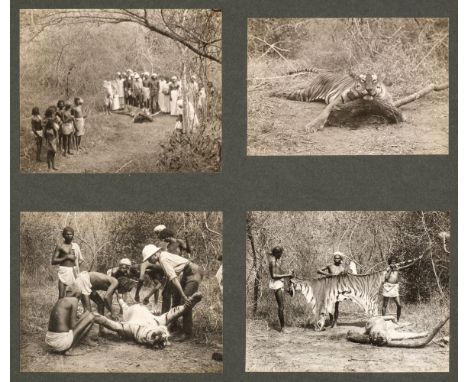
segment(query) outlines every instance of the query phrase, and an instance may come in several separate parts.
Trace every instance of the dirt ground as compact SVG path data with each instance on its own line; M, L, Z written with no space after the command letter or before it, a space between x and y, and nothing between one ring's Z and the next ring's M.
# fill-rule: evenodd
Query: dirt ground
M212 360L213 351L221 352L219 348L193 342L171 342L169 346L161 350L151 349L129 341L124 341L112 334L101 337L97 336L98 329L94 327L87 340L76 348L76 355L68 356L49 353L44 342L45 331L24 336L21 340L21 360L20 371L25 372L134 372L181 373L223 373L223 363Z
M255 94L255 106L249 105L248 138L248 155L408 155L448 154L448 89L440 92L430 94L421 99L400 107L407 121L396 125L370 124L356 128L342 127L326 127L321 131L314 133L306 133L303 127L322 111L325 105L321 103L309 103L269 97L267 92L260 96Z
M89 334L73 351L74 355L67 356L51 353L48 349L44 341L47 330L50 310L56 300L56 288L49 287L34 289L22 287L21 299L20 344L20 372L85 372L180 373L223 373L223 362L212 360L213 352L223 353L222 338L214 334L208 341L204 341L197 337L190 341L180 342L169 340L170 344L165 349L151 349L130 340L123 340L115 333L106 329L105 336L98 336L98 324L94 326ZM114 297L113 311L118 313L118 305ZM142 288L142 295L148 292L147 288ZM194 312L194 325L198 325L196 316ZM149 308L155 309L151 301ZM129 304L133 303L129 296ZM79 311L83 310L79 305Z
M87 122L87 131L82 142L83 150L72 156L64 157L58 153L56 157L56 164L60 169L52 173L109 173L148 172L155 169L158 156L162 149L160 145L168 141L175 125L175 118L167 115L157 115L152 123L132 123L131 116L115 114L107 115L100 113L90 118ZM35 162L21 155L21 170L26 172L41 173L47 173L46 152L43 147L42 156L42 162Z
M449 372L449 347L431 343L422 349L397 349L352 343L346 340L346 335L349 330L358 331L364 330L362 320L358 320L354 317L343 315L337 327L321 332L303 328L289 328L288 334L281 334L273 328L269 328L266 321L247 321L246 362L246 372L253 372Z

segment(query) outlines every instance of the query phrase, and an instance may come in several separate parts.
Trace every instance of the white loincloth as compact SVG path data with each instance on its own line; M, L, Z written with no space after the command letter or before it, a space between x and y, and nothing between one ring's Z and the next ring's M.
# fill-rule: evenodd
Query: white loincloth
M399 297L399 284L394 284L386 282L383 285L383 297L387 297L394 298Z
M58 277L60 281L64 284L68 286L72 285L74 283L76 279L75 274L74 267L71 267L59 266L58 273Z
M70 135L73 131L73 122L62 123L62 134L65 135Z
M69 330L68 332L58 332L60 333L55 332L47 331L45 339L46 344L53 350L58 352L62 352L68 350L72 345L74 337L73 336L73 330Z
M88 271L84 271L79 274L74 283L73 286L79 289L83 295L90 295L92 291L92 285L90 281L90 277Z
M273 280L272 278L269 282L269 289L273 290L284 289L284 281L281 279Z
M76 134L77 136L81 136L84 135L85 131L85 123L84 118L80 117L82 118L75 118L75 124Z

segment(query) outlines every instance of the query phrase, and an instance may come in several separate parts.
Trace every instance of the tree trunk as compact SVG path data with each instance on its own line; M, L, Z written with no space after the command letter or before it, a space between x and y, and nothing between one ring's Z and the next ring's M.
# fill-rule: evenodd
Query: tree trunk
M360 99L359 99L342 104L336 105L332 110L327 120L326 126L337 126L345 124L356 124L356 125L372 116L375 116L385 120L391 124L402 122L404 119L402 113L394 106L386 102L380 100L374 99L371 101Z
M260 275L258 270L257 257L254 240L253 235L251 229L251 228L248 224L247 233L250 242L253 256L253 267L255 272L254 283L254 294L253 313L256 314L258 307L259 294L260 284Z

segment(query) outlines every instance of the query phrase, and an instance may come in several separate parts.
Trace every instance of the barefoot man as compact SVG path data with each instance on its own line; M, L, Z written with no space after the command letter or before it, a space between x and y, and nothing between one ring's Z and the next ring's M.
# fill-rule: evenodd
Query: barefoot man
M399 296L399 270L405 269L414 264L414 262L409 263L408 265L398 266L396 256L391 256L388 260L389 267L387 268L387 272L385 276L385 281L383 287L383 297L382 316L386 316L386 310L390 299L394 300L397 307L397 322L399 321L401 314L401 304Z
M95 321L106 328L116 332L123 337L132 339L138 343L161 348L166 346L169 336L167 325L182 316L188 311L191 311L196 304L202 299L202 295L197 291L185 301L184 304L170 309L168 312L158 316L152 314L145 305L137 304L129 306L121 299L118 300L123 312L123 322L112 321L101 315L96 315Z
M91 312L85 311L78 320L77 317L78 298L68 296L58 300L52 309L48 326L48 330L45 339L46 343L53 352L64 353L70 351L81 339L85 337L91 328L94 320L94 316Z
M274 291L278 307L278 316L280 324L280 332L286 333L284 328L285 324L284 319L284 279L293 277L293 272L288 273L284 273L281 268L280 264L280 260L282 256L283 252L283 248L280 246L275 246L271 251L268 257L270 277L269 288Z

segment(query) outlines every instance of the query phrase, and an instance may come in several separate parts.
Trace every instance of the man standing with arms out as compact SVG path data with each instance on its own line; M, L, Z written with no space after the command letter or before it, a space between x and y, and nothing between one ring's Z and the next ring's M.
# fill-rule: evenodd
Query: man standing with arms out
M182 257L162 250L163 249L150 244L144 247L142 253L143 259L143 263L141 267L140 281L145 269L145 264L154 264L158 263L162 268L167 279L167 282L170 286L174 294L174 306L183 305L191 295L197 292L200 284L203 278L203 272L201 268L187 259ZM189 308L183 315L183 339L189 339L192 335L192 312Z
M51 262L52 265L59 265L58 274L59 282L58 280L59 300L65 296L65 290L66 286L70 286L74 283L79 271L79 267L84 261L79 245L73 241L74 235L74 230L70 227L65 227L62 232L62 236L64 239L63 243L56 245Z
M166 247L165 249L166 251L181 256L185 251L187 254L189 258L191 254L191 248L188 239L186 231L185 234L185 241L181 239L177 239L172 231L168 229L165 225L159 225L154 228L154 231L157 235L159 240L163 241Z
M343 254L337 250L334 254L334 263L326 266L322 268L317 271L318 274L323 275L327 277L334 276L348 273L343 263ZM333 328L337 321L339 313L339 301L335 301L335 308L333 318L331 314L330 315L331 324L330 327Z
M78 297L67 296L58 300L52 309L50 316L47 333L45 338L45 342L51 350L55 352L67 354L81 339L85 337L92 327L94 316L91 312L85 311L78 320L77 317Z
M270 275L269 289L274 291L278 307L278 316L280 324L280 333L287 333L284 327L285 326L284 315L284 279L293 277L293 272L288 273L284 273L281 268L280 262L283 252L283 248L280 246L275 246L271 251L271 252L268 256L269 269Z
M396 257L392 255L388 260L389 268L388 266L387 271L385 277L385 281L383 287L383 297L382 316L386 316L386 310L388 305L389 299L393 299L397 307L397 321L399 321L401 314L401 308L402 308L399 296L399 271L403 269L407 268L413 265L414 263L413 261L407 265L398 266Z

